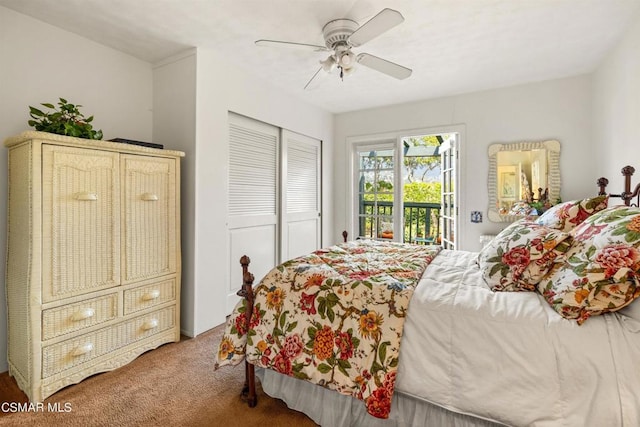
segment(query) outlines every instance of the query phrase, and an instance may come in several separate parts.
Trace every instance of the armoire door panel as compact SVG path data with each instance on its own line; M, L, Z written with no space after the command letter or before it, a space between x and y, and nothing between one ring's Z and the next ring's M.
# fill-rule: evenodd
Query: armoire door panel
M122 155L122 177L124 214L123 223L123 245L122 264L123 284L139 280L169 274L176 272L176 214L175 171L175 159L128 155Z
M43 186L43 254L50 254L43 261L43 301L50 301L114 286L120 283L119 259L120 231L119 165L117 153L69 147L43 145Z

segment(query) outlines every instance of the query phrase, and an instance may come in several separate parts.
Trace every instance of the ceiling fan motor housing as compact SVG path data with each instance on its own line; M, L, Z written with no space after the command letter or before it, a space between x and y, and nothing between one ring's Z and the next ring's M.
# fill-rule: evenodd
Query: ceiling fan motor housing
M337 19L328 22L323 28L323 35L327 48L334 50L338 47L343 46L347 48L349 47L347 40L359 27L358 23L349 19Z

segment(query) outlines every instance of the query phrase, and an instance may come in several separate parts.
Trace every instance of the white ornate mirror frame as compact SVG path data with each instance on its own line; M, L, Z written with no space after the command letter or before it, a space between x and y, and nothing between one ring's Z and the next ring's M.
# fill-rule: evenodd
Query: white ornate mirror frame
M522 216L502 213L499 208L498 185L498 153L503 152L518 152L536 150L547 150L547 166L546 187L548 190L548 198L552 203L559 199L561 182L559 162L560 156L560 142L556 140L549 140L538 142L523 142L503 144L498 143L490 145L488 151L489 160L488 187L489 204L488 215L489 220L495 222L512 222L523 217Z

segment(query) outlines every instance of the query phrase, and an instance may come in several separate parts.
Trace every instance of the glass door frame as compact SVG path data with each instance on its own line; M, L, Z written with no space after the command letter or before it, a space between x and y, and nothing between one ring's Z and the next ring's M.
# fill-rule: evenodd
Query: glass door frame
M352 170L349 181L352 195L352 210L353 214L351 227L353 238L364 237L359 235L360 214L359 209L359 200L358 195L355 190L355 184L359 178L360 164L359 165L360 158L359 153L367 151L383 151L392 150L393 154L393 210L392 214L393 232L393 241L401 241L403 226L402 204L398 210L396 205L399 200L402 203L402 186L396 185L397 175L403 173L401 169L399 140L382 139L384 140L373 141L369 140L365 142L352 144L351 148Z
M396 160L401 152L403 138L412 135L418 135L457 134L458 155L455 180L456 184L455 198L457 206L455 223L456 249L465 249L466 243L459 238L466 235L467 222L461 219L468 217L465 199L461 195L461 183L466 183L466 155L466 126L461 124L448 125L404 130L374 134L347 137L345 151L347 162L347 179L344 185L348 187L346 192L347 196L346 228L349 232L349 239L357 239L358 229L358 207L357 194L355 194L355 175L358 169L357 164L356 147L375 147L382 143L396 144L394 153ZM403 229L401 209L394 209L394 242ZM394 201L403 199L402 189L395 185ZM400 162L395 161L396 174L401 174Z

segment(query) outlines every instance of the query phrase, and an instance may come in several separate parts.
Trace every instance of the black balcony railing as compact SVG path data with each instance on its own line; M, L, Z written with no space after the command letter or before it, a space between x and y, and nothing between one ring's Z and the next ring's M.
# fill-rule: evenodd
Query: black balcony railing
M403 233L403 241L413 243L436 243L440 235L440 203L403 202L403 211L404 226ZM359 234L361 237L376 238L393 238L389 231L393 223L393 202L372 201L360 200Z

